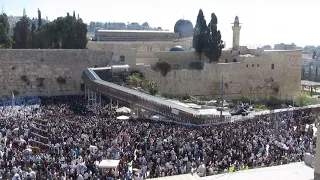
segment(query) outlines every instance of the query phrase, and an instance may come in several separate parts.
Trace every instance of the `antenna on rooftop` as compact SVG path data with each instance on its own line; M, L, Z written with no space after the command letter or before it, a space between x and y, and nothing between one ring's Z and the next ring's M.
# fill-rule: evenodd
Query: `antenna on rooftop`
M185 19L185 15L183 15L183 21Z
M5 13L4 12L4 5L2 5L2 10L1 14Z

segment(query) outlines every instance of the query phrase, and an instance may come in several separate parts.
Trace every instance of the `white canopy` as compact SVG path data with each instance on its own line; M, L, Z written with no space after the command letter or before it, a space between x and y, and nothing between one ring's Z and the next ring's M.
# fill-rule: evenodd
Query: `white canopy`
M119 164L119 160L115 160L105 159L107 160L102 160L98 166L100 168L107 168L111 169L112 167L112 169L117 168L118 164Z
M126 107L122 107L116 110L117 113L127 113L127 114L131 113L131 109Z
M97 146L90 145L89 148L90 152L94 152L98 151L98 150Z
M119 120L128 120L130 118L127 116L120 116L116 118Z

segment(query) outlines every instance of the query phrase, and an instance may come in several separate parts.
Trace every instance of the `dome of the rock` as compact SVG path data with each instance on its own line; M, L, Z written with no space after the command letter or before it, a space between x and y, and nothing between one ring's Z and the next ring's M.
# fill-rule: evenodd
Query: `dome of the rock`
M192 22L188 20L181 19L177 21L174 27L174 31L175 33L179 33L180 37L189 37L193 35L193 26Z

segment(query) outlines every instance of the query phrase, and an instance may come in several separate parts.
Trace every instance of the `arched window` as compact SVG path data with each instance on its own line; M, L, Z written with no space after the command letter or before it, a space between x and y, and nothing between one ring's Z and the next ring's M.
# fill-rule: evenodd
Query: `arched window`
M120 56L120 61L123 62L125 61L125 56L123 55Z
M233 62L237 62L237 60L235 59L233 59Z
M228 63L228 59L226 57L225 63Z

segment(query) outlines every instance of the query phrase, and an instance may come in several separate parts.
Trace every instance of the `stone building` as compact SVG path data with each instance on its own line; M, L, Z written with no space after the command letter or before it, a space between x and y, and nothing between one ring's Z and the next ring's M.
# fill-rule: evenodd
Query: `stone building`
M94 40L97 41L148 41L174 41L174 40L179 38L179 34L177 33L166 31L156 31L136 30L96 30Z
M294 43L290 44L287 44L282 43L278 44L275 44L274 46L274 50L296 50L297 48L297 47Z

